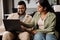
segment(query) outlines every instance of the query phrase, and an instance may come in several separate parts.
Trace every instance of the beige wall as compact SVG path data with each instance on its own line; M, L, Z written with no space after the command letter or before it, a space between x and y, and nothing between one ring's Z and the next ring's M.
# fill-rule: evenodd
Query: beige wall
M36 2L39 0L30 0L30 3L28 4L27 0L23 0L21 1L25 1L27 8L36 8L37 7ZM14 0L14 7L17 8L18 2L22 0ZM33 5L34 5L34 6L33 7Z
M0 0L0 26L2 24L3 14L3 5L2 1L4 0Z

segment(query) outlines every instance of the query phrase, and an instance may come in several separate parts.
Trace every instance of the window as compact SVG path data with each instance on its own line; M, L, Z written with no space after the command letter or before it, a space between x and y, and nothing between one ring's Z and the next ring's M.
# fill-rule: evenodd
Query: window
M57 0L48 0L51 6L52 5L56 5L57 4Z

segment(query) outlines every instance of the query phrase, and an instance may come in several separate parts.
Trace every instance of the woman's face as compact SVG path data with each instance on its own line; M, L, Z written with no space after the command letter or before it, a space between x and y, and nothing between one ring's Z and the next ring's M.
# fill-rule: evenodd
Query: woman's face
M41 13L42 11L43 13L44 9L38 2L37 7L37 11Z

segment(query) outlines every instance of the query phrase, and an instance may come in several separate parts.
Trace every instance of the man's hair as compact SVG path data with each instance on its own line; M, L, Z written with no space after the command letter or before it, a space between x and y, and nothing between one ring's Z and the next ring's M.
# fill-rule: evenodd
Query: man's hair
M18 5L24 5L26 10L26 3L24 1L20 1L19 0Z

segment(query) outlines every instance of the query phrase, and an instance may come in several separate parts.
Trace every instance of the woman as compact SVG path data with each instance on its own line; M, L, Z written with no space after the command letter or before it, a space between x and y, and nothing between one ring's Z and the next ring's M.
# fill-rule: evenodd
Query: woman
M55 33L55 28L54 30L56 23L56 17L54 13L54 11L50 5L47 0L39 0L37 6L38 4L37 11L34 16L33 19L33 21L35 25L34 28L35 26L35 30L33 30L33 32L35 35L34 36L34 40L56 40L56 36L54 35ZM38 26L37 27L37 25L38 25Z
M34 33L34 39L32 40L56 40L55 31L56 19L56 15L55 17L54 11L50 5L47 0L39 0L38 3L37 11L34 15L32 20L31 23L25 23L30 25L27 25L23 24L27 27L29 27L27 26L32 27L33 25L34 29L32 32Z

